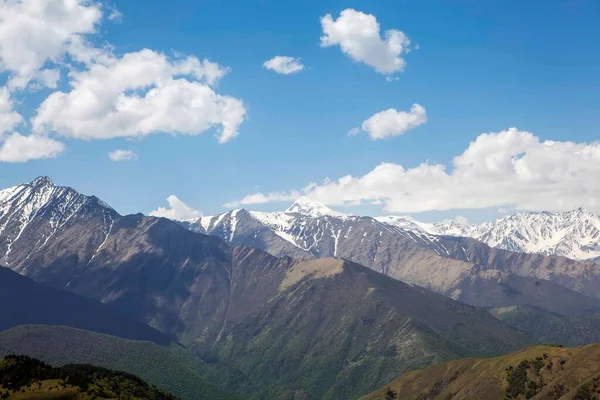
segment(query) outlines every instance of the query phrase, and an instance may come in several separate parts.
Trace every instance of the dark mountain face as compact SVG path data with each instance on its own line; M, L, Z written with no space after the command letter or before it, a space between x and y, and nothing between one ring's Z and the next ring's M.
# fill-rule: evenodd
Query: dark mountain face
M73 327L135 340L146 340L161 344L167 344L171 342L167 336L145 324L123 315L110 307L97 301L43 286L4 267L0 267L0 332L19 325L32 324L59 325Z

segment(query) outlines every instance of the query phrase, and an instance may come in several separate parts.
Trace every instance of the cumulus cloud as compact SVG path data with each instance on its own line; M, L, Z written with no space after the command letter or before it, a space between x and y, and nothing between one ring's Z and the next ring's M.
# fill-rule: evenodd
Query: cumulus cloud
M6 138L0 145L0 162L16 163L25 162L32 160L57 157L63 152L65 148L64 144L46 137L33 135L25 136L18 133L13 133Z
M38 107L31 123L33 135L12 137L4 143L4 147L18 143L36 147L46 137L48 143L63 145L47 136L56 135L79 139L102 139L116 137L140 137L157 133L196 135L215 128L220 142L224 143L238 135L238 128L245 118L246 109L242 101L234 97L218 94L215 88L219 80L229 72L228 68L205 59L201 60L193 56L185 57L177 54L173 57L147 49L116 56L112 45L95 46L89 38L97 32L103 20L118 21L122 15L113 3L104 4L99 0L0 0L0 71L7 79L6 87L0 90L0 145L3 140L2 135L14 129L23 119L13 109L10 93L27 88L33 91L45 87L57 89L61 76L69 76L69 86L48 96ZM52 156L60 152L55 145L48 150Z
M116 162L137 160L138 159L138 155L132 151L130 150L128 150L118 149L108 153L108 156L110 160Z
M354 135L364 131L374 140L403 135L405 133L410 130L426 123L427 121L427 116L425 108L418 104L414 104L409 111L398 111L394 109L389 109L375 114L363 122L360 128L353 128L348 134Z
M341 12L339 17L335 20L330 13L321 18L322 31L321 46L326 47L338 45L345 54L356 62L362 62L372 67L379 73L388 75L403 71L405 67L405 60L401 57L409 51L410 41L403 32L393 29L386 30L381 38L380 27L375 16L351 9L346 9Z
M272 202L287 201L293 201L303 196L301 192L293 191L289 193L280 192L278 193L267 193L269 194L258 193L250 194L239 200L231 202L224 204L224 207L233 208L242 206L247 205L260 204L264 204Z
M287 56L276 56L264 62L263 65L265 68L276 72L280 74L288 75L302 71L304 69L304 65L301 63L301 59Z
M183 202L175 195L171 195L166 199L170 207L160 207L156 210L153 211L148 215L158 217L162 217L174 220L185 220L189 219L198 218L202 216L202 212L201 212L190 207Z
M600 142L586 143L543 140L529 132L511 128L502 132L480 134L463 153L455 157L450 166L425 162L409 169L395 163L382 163L363 176L344 176L334 181L326 180L320 184L310 184L299 192L327 205L357 205L375 201L382 201L387 212L396 213L410 213L436 210L473 209L500 207L521 210L540 210L563 211L582 206L600 213L600 182L597 178L600 174ZM273 194L255 194L240 201L251 204L253 199L262 203L293 195L295 192L281 192Z
M200 60L192 56L171 60L166 55L147 49L117 57L106 55L91 55L95 61L88 69L71 73L71 90L67 92L58 91L51 94L39 107L33 121L33 128L36 133L55 132L63 136L81 139L105 139L119 137L139 137L157 133L167 133L196 135L214 127L219 127L218 139L222 144L238 136L238 128L245 118L246 108L241 100L216 93L213 87L229 70L207 60Z
M37 84L55 87L58 76L55 70L46 66L49 62L58 63L67 51L72 40L94 32L102 16L100 4L94 1L82 0L49 0L45 1L33 0L3 0L0 9L0 71L8 71L11 76L7 85L12 89L21 89L27 86L31 81L35 80Z
M22 122L22 116L14 110L14 103L7 88L3 86L0 90L0 139L2 138L3 134L9 132L16 126Z

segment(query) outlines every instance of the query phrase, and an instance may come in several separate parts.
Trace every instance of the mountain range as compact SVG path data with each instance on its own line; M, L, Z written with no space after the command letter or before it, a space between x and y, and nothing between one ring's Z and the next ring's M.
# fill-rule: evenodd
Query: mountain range
M468 237L476 239L493 247L518 252L562 256L576 260L595 260L600 259L600 217L582 208L571 211L563 212L525 212L508 215L493 222L469 225L454 221L448 221L436 223L423 223L406 216L393 216L377 217L379 221L413 231L445 236Z
M558 256L548 256L506 250L488 245L476 239L465 237L432 234L420 229L408 228L399 223L393 224L387 219L348 215L336 212L321 204L301 199L285 211L272 213L249 211L244 209L234 210L215 216L210 216L179 222L186 228L196 232L217 236L235 245L246 245L262 249L274 255L301 258L343 257L400 280L425 287L458 300L465 301L478 306L492 306L484 291L473 295L473 280L494 282L505 285L510 281L523 280L535 288L536 282L546 280L592 297L600 297L600 265L589 261L580 261ZM507 303L516 301L507 290Z
M578 345L600 341L600 264L553 255L532 254L493 247L473 237L433 233L418 223L408 227L398 218L376 218L343 214L301 198L284 212L266 213L241 209L187 221L176 221L139 214L121 215L101 200L52 183L49 178L41 177L29 183L0 190L0 283L4 300L0 312L0 343L6 351L21 351L50 362L90 362L139 374L162 388L187 399L199 396L186 385L204 379L203 393L215 393L223 389L238 395L250 393L256 398L293 399L353 399L376 389L405 372L461 357L501 355L532 343L555 342ZM171 374L151 375L138 366L148 362L142 354L164 357L166 365L185 364L193 373L175 386L162 378ZM98 334L113 334L112 345L137 357L124 365L116 353L93 358L110 340ZM155 342L146 354L136 351L141 339ZM38 341L52 342L53 354Z
M461 303L419 286L394 279L388 271L401 271L403 276L426 266L441 269L459 266L469 272L482 270L473 263L438 255L446 248L470 258L469 249L457 242L453 248L440 239L390 227L370 218L289 213L294 219L290 232L306 241L302 248L282 239L278 232L242 209L209 221L210 236L197 232L203 224L181 223L139 214L122 216L95 196L85 196L68 187L55 186L48 178L39 178L29 183L0 191L0 252L4 265L39 284L96 300L173 338L206 363L224 368L226 374L240 374L250 382L231 380L227 390L242 394L249 386L257 398L354 398L375 389L400 373L457 357L495 355L522 347L534 339L510 327L485 310ZM557 307L576 307L580 311L596 308L596 300L562 287L557 296L567 296L571 302L555 301ZM423 260L411 268L393 268L392 259L408 264ZM295 259L286 254L286 247L295 253ZM543 304L552 303L542 295L539 299ZM27 323L47 323L28 319ZM504 297L501 290L495 296Z
M421 222L409 216L398 216L392 215L375 217L374 219L384 224L421 235L464 237L476 239L492 247L523 253L561 256L575 260L593 260L600 259L600 217L582 208L566 212L525 212L508 215L495 221L478 224L466 224L456 221L445 221L433 223ZM256 219L273 228L281 238L304 250L310 247L310 241L299 242L289 231L293 224L290 220L290 215L298 214L309 217L356 218L360 217L340 213L318 202L312 202L305 198L301 198L283 212L266 213L249 211ZM201 232L212 232L220 225L227 212L216 216L206 216L182 222ZM233 213L246 210L232 210Z

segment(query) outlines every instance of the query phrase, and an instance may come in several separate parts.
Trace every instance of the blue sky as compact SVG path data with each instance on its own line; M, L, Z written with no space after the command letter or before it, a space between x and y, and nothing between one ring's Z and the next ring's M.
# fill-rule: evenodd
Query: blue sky
M598 139L600 96L600 23L600 2L579 0L519 1L419 0L391 1L186 1L154 2L130 0L113 3L123 16L120 22L104 20L90 39L95 45L111 43L117 56L147 48L168 54L176 52L207 59L232 69L219 81L216 92L242 100L247 109L246 120L239 126L239 136L226 143L219 143L211 130L199 135L156 134L141 138L117 138L101 140L60 139L67 147L59 157L16 163L0 163L0 187L4 187L30 180L39 175L48 175L58 184L71 186L86 194L95 194L123 213L148 212L166 204L166 197L173 194L193 208L209 214L225 211L223 204L239 200L248 194L297 191L312 183L349 175L361 177L385 161L411 169L425 162L447 166L483 133L503 131L511 127L530 132L542 141L593 143ZM407 62L405 70L392 75L399 79L389 82L370 65L352 60L337 46L321 47L322 26L319 19L330 12L335 20L345 8L375 16L382 30L397 29L410 38L412 50L401 57ZM367 214L410 213L424 220L464 216L476 222L498 217L500 208L530 209L541 202L508 199L506 205L485 200L472 204L389 207L385 209L370 197L356 207L354 197L343 200L333 199L334 191L317 198L342 211ZM427 110L427 122L399 136L374 141L364 133L350 137L347 132L383 109L406 111L416 102ZM277 55L300 57L306 69L286 76L263 68L262 63ZM27 118L35 114L36 107L52 89L36 92L24 91L14 94L17 111ZM137 161L112 162L106 154L116 149L130 149L138 155ZM243 205L249 209L282 210L291 201ZM582 182L582 205L595 206L584 201L591 184ZM66 72L58 88L68 90ZM27 133L27 123L17 131ZM592 171L579 168L581 176ZM577 199L563 206L569 208Z

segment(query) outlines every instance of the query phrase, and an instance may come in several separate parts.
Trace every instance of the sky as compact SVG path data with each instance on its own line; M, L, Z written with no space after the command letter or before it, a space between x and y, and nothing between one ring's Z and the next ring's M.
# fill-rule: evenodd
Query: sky
M46 174L55 182L99 197L122 213L151 213L182 218L220 213L234 207L269 211L282 210L302 195L341 211L360 215L409 214L424 221L460 218L475 222L490 221L508 212L527 210L564 211L582 206L600 214L600 147L598 129L600 122L600 3L593 0L502 1L450 0L288 1L284 0L200 1L0 0L0 187L16 185Z

